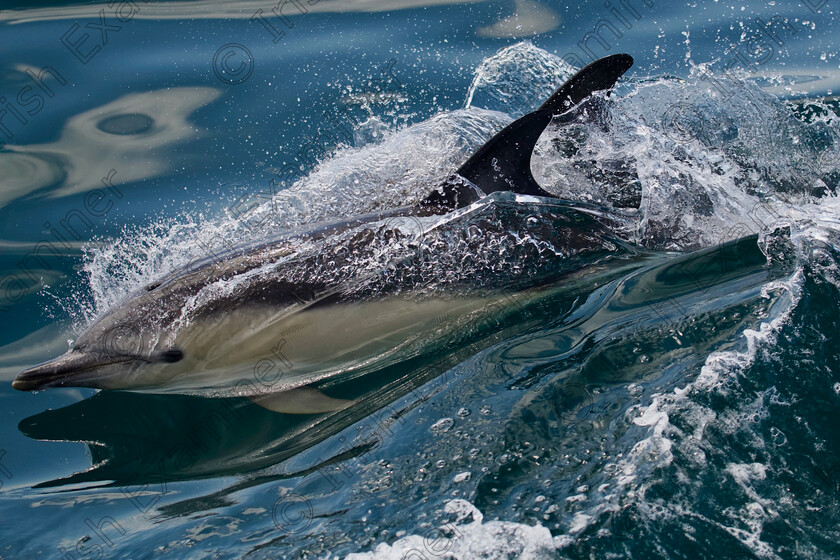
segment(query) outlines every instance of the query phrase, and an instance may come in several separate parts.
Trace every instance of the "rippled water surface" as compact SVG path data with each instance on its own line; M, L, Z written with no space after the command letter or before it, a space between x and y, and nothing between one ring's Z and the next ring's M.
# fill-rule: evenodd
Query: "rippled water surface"
M623 2L328 0L301 2L140 1L120 3L21 3L0 10L0 396L0 557L5 558L629 558L837 558L840 554L840 200L840 69L834 0L787 2ZM410 340L398 348L385 336L374 359L340 361L318 387L356 405L326 414L278 414L241 397L57 388L31 394L11 389L17 372L61 354L92 322L122 305L131 293L198 263L225 259L243 248L276 244L328 222L417 203L499 129L536 108L576 69L602 55L629 52L636 62L611 95L597 94L582 111L548 126L530 162L535 179L557 199L496 193L454 215L395 219L296 244L282 260L256 267L248 282L350 283L364 305L328 310L327 321L361 332L390 316L411 327ZM219 281L200 292L201 301L224 301L244 285ZM303 328L292 319L276 339L301 348ZM394 295L418 307L374 306Z

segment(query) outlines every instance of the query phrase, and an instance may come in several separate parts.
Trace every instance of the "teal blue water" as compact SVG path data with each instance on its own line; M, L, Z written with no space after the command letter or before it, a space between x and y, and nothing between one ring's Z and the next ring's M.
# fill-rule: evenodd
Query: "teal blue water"
M840 554L840 267L840 146L837 8L831 0L664 3L660 2L436 1L180 2L140 0L120 3L21 3L0 9L0 178L0 558L567 558L837 558ZM562 252L567 215L552 201L498 196L458 217L449 232L410 232L400 260L386 273L428 291L462 297L490 291L504 297L463 321L443 314L420 349L364 377L331 379L322 389L360 402L349 410L319 415L281 415L241 399L58 388L32 394L11 389L18 371L57 356L96 317L120 304L130 292L186 264L321 223L416 202L510 120L537 107L572 71L598 56L631 53L636 63L609 98L599 97L597 111L546 131L531 162L535 178L556 196L600 208L616 229L608 247L586 257ZM330 274L326 256L311 276ZM537 283L547 288L536 295L523 287Z

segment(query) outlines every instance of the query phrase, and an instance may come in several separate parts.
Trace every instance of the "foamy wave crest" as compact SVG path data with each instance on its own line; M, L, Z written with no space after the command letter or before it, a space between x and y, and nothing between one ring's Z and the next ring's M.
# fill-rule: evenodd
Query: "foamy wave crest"
M466 500L452 500L444 505L444 511L457 517L454 522L435 528L427 528L422 535L411 535L400 538L392 544L379 544L373 551L349 554L344 560L406 560L412 558L442 557L454 560L465 560L484 559L488 560L514 558L528 560L553 559L556 549L569 542L564 537L552 537L549 530L541 525L531 526L519 523L500 521L485 521L480 511Z
M695 250L754 233L765 235L797 220L796 207L818 203L825 194L836 190L840 175L838 122L825 111L807 118L796 117L792 108L748 82L724 100L700 76L687 82L667 78L634 81L624 95L598 96L564 124L550 127L539 142L531 163L536 178L546 189L562 198L599 204L627 218L632 240L651 249ZM127 231L111 245L87 249L84 271L88 278L88 292L76 296L73 311L80 324L107 310L137 288L190 263L220 255L237 245L266 243L316 223L416 203L494 133L510 122L510 115L532 110L574 70L559 58L524 41L501 50L477 67L464 109L436 115L429 120L386 133L379 144L341 148L318 164L309 175L243 214L191 214L159 220L147 227ZM766 134L769 122L774 133Z
M838 121L827 117L805 122L796 116L792 108L748 81L729 98L723 99L700 78L687 82L674 79L658 79L639 82L629 95L601 100L569 123L549 130L539 143L532 163L536 179L548 190L564 198L592 202L618 209L638 209L638 242L653 249L694 250L760 232L770 231L788 222L791 208L817 200L838 188L840 158L833 155L840 147Z
M778 358L780 336L795 341L799 334L801 320L792 317L801 311L808 286L825 281L840 289L838 270L840 241L840 199L832 196L790 212L790 235L781 236L795 247L798 264L790 276L762 285L761 295L772 302L757 329L745 329L736 348L709 353L698 375L670 391L655 393L647 405L638 404L627 411L628 423L641 432L630 439L634 442L627 455L608 467L616 475L599 490L604 499L577 515L578 524L569 537L603 521L605 515L616 521L632 511L638 526L676 524L686 517L723 530L758 558L780 559L767 527L782 520L787 509L807 510L792 497L781 504L775 492L782 484L766 483L766 478L790 475L785 462L766 449L771 445L783 445L787 437L776 426L782 421L771 411L783 408L795 416L797 399L771 379L752 379L753 373L773 364ZM727 505L703 505L701 497L711 493L730 497ZM734 483L738 489L721 492L707 486ZM764 235L765 248L779 242L778 233Z

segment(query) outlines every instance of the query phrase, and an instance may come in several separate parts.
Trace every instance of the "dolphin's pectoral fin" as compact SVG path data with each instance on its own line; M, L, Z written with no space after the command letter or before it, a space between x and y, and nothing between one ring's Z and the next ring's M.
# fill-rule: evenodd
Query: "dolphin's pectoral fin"
M249 397L254 403L267 409L276 412L288 414L314 414L338 411L355 404L356 400L337 399L328 396L317 389L310 387L302 387L274 394Z
M533 150L541 134L554 117L568 111L590 97L593 92L611 89L618 79L632 66L633 60L628 54L618 54L602 58L584 67L567 81L536 111L522 117L504 128L480 148L457 170L456 175L442 185L421 202L421 206L435 206L453 209L473 203L484 195L499 191L508 191L520 194L548 197L553 196L539 186L530 172L530 161ZM459 176L469 182L458 180Z

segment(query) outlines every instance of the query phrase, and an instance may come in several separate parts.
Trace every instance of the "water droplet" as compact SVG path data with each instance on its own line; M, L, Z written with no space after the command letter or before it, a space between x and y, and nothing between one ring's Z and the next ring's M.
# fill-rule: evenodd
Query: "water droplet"
M435 434L440 434L445 432L449 430L453 427L455 422L452 418L447 417L438 421L430 427L430 431Z
M636 398L641 397L644 392L644 388L637 384L631 384L627 386L627 390L631 397Z

